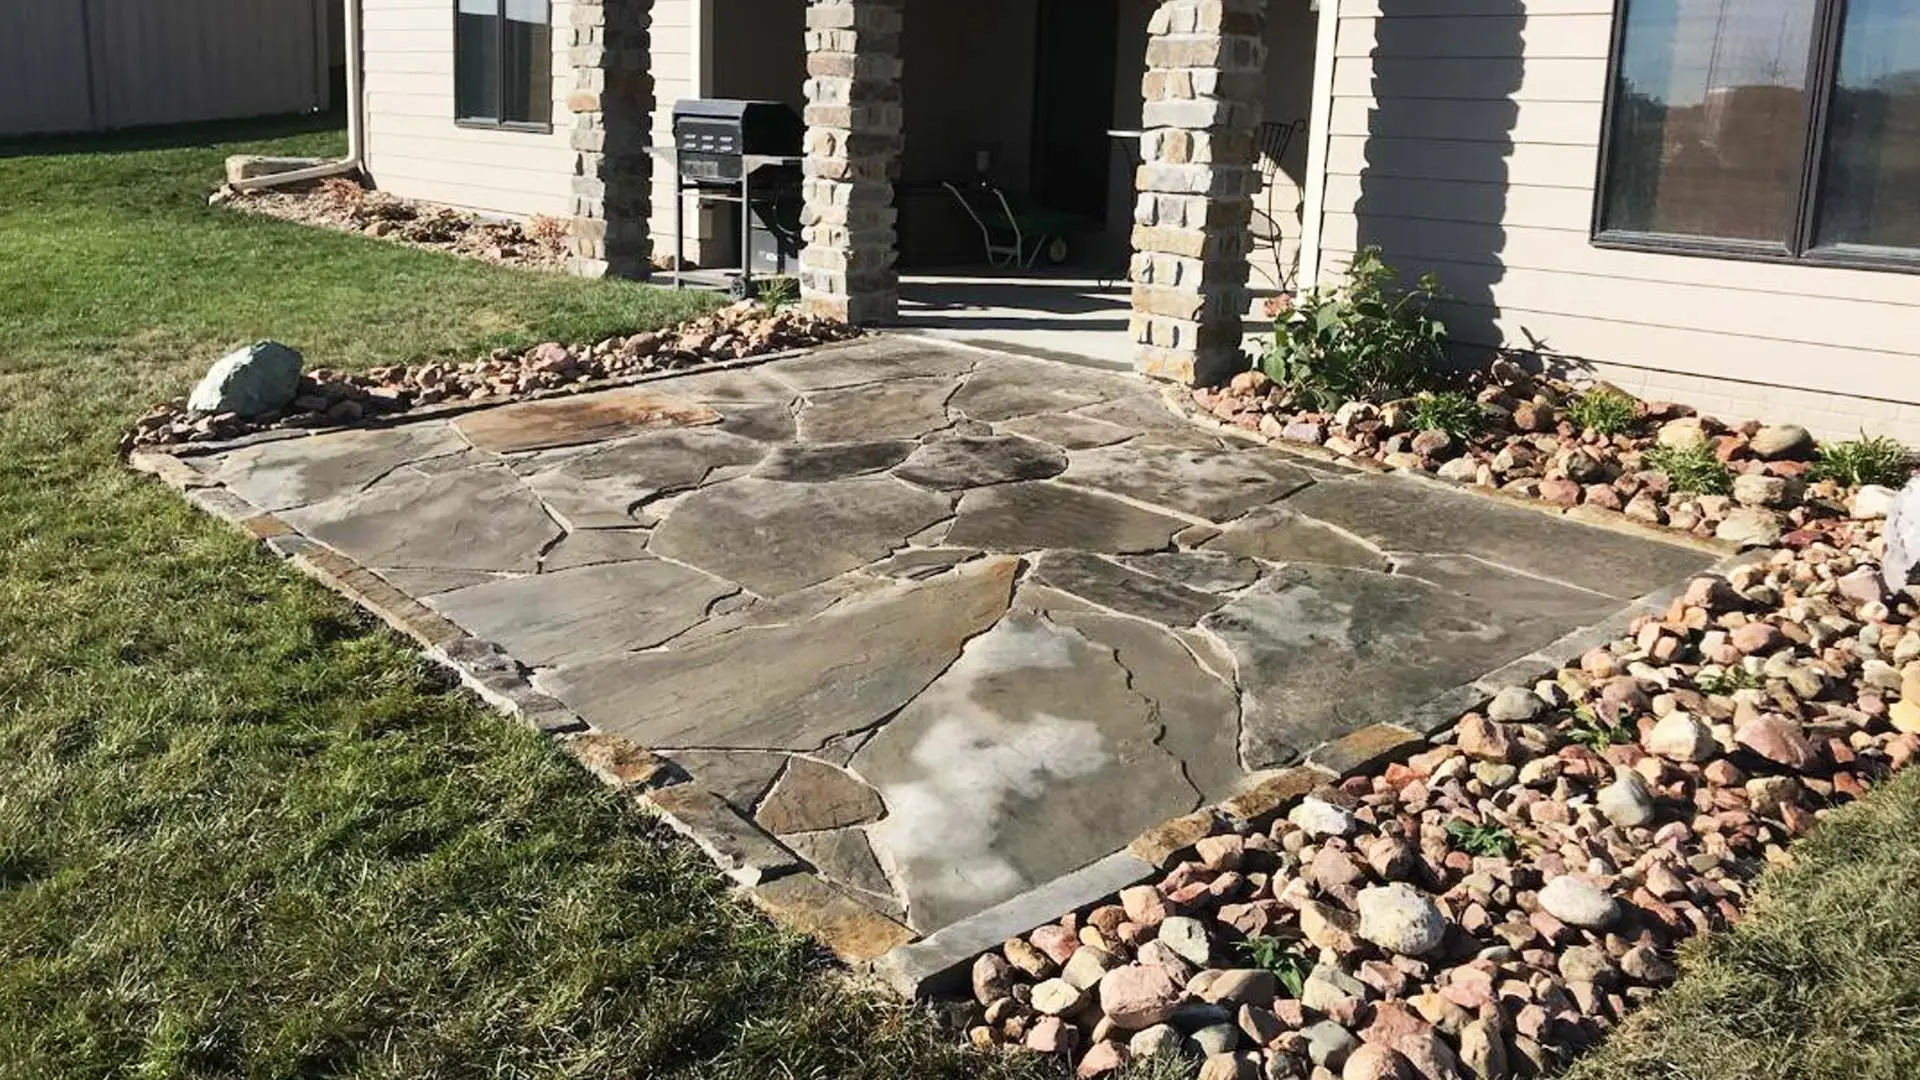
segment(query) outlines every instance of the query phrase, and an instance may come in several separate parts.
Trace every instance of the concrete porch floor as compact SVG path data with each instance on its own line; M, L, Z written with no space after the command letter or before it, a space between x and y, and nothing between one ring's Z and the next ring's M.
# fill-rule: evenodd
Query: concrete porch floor
M1026 356L1088 363L1118 371L1133 371L1138 352L1129 335L1130 285L1121 266L1112 280L1091 276L1084 268L987 271L979 268L902 275L900 286L900 307L895 329ZM1245 321L1246 351L1258 356L1273 327L1266 320L1251 313Z
M800 926L860 927L844 954L873 954L976 918L1024 895L1069 908L1126 882L1087 880L1088 897L1055 886L1092 866L1137 873L1116 854L1145 829L1226 797L1336 738L1382 723L1434 731L1507 680L1528 679L1578 632L1639 608L1641 598L1706 567L1709 554L1501 503L1426 480L1377 474L1224 441L1171 415L1155 386L1128 375L890 334L748 368L373 429L273 441L186 459L209 486L295 531L275 545L349 561L466 633L440 649L478 680L521 680L599 732L664 756L690 780L649 797L774 909L793 911Z

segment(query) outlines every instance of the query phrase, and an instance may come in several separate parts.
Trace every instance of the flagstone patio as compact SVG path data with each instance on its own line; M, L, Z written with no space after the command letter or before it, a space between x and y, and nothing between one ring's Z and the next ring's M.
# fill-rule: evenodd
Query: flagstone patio
M1150 827L1226 798L1336 738L1386 723L1429 734L1496 689L1560 658L1542 656L1714 561L1710 552L1586 524L1441 485L1226 442L1171 415L1155 387L1129 375L886 336L763 365L381 428L266 442L187 460L214 484L431 607L593 728L664 756L692 779L655 801L766 892L768 905L881 913L900 924L900 941L954 924L1109 857Z

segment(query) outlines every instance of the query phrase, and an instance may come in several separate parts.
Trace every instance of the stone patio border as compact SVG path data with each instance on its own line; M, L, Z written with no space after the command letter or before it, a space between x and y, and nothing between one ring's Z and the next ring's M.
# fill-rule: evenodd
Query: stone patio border
M475 637L341 553L299 535L292 526L196 470L188 459L263 442L321 434L338 429L305 429L296 433L269 431L222 443L187 444L170 451L139 450L128 455L128 465L180 491L191 504L235 527L316 581L351 600L409 638L495 710L550 738L595 776L699 846L757 907L785 926L811 935L850 965L867 965L902 996L927 997L950 988L976 956L1071 911L1087 908L1159 871L1214 829L1222 818L1262 824L1282 814L1315 789L1446 742L1458 720L1508 687L1529 685L1571 657L1621 636L1635 616L1661 612L1685 588L1684 582L1641 597L1601 623L1578 629L1500 670L1432 697L1395 724L1374 725L1322 744L1303 755L1303 764L1265 774L1236 797L1150 828L1127 848L921 938L908 927L810 871L773 837L652 751L596 729L557 699L535 689L519 666L499 645ZM731 370L853 344L838 344L571 387L515 399L449 403L403 413L373 427L390 427L524 401L561 397L715 371ZM1722 574L1753 556L1729 553L1730 546L1644 526L1618 515L1575 514L1531 500L1501 499L1539 512L1723 555L1706 573ZM1188 420L1348 467L1355 464L1321 450L1244 431L1183 409L1176 387L1163 396L1171 412ZM1418 480L1452 490L1461 486L1420 475Z

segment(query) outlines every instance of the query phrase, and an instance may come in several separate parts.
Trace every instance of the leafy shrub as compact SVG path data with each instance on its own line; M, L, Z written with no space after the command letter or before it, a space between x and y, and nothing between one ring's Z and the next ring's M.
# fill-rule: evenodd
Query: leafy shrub
M1912 474L1914 461L1911 451L1899 441L1884 437L1863 435L1858 439L1826 444L1820 448L1812 475L1815 480L1830 480L1845 486L1855 487L1873 484L1897 488L1904 486Z
M1631 431L1637 420L1637 405L1633 398L1615 389L1603 386L1583 394L1567 406L1565 411L1567 419L1577 427L1607 436L1624 434Z
M1634 742L1637 736L1622 721L1605 719L1589 708L1583 706L1576 709L1567 734L1573 741L1587 747L1597 753L1604 753L1608 747Z
M1478 403L1464 395L1453 391L1424 392L1416 396L1409 421L1415 431L1442 431L1462 443L1480 433L1484 423L1484 415Z
M1735 665L1716 672L1706 672L1696 676L1694 681L1697 688L1704 693L1715 695L1729 695L1740 690L1758 688L1761 684L1761 679L1741 666Z
M800 292L798 279L790 276L781 276L761 280L758 284L758 300L769 309L775 310L792 304L798 301Z
M1496 825L1477 825L1456 817L1447 824L1446 833L1449 843L1455 848L1468 854L1499 857L1511 857L1517 853L1518 845L1511 831L1504 827Z
M1254 967L1273 973L1286 991L1289 997L1298 998L1314 965L1312 958L1302 951L1298 942L1286 938L1266 936L1257 936L1240 943L1239 948Z
M1331 290L1317 289L1300 296L1276 322L1275 335L1262 364L1265 373L1309 407L1327 411L1356 399L1383 401L1404 397L1429 385L1433 370L1444 357L1448 331L1430 312L1431 305L1444 297L1436 276L1425 273L1411 289L1402 286L1398 272L1384 262L1377 248L1367 248L1354 258L1346 284Z
M1733 474L1727 466L1718 460L1708 446L1681 447L1655 447L1645 454L1643 461L1646 468L1666 474L1674 492L1703 495L1726 495L1732 491Z

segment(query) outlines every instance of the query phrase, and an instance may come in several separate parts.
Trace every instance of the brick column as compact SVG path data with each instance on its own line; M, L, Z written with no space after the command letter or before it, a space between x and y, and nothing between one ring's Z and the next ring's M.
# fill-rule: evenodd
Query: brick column
M1256 143L1266 90L1265 0L1167 0L1159 5L1150 22L1144 83L1142 165L1136 177L1137 200L1133 236L1131 333L1140 350L1139 368L1152 376L1208 386L1228 378L1241 365L1242 317L1248 308L1251 199L1257 188Z
M575 84L566 104L572 113L571 146L575 154L572 207L572 271L585 276L644 277L650 272L648 226L652 161L648 153L650 116L653 106L653 84L650 72L650 0L572 0L569 46Z
M893 185L898 173L903 125L901 86L902 0L809 0L807 19L806 150L801 281L805 309L860 325L890 321L898 311L898 279Z

